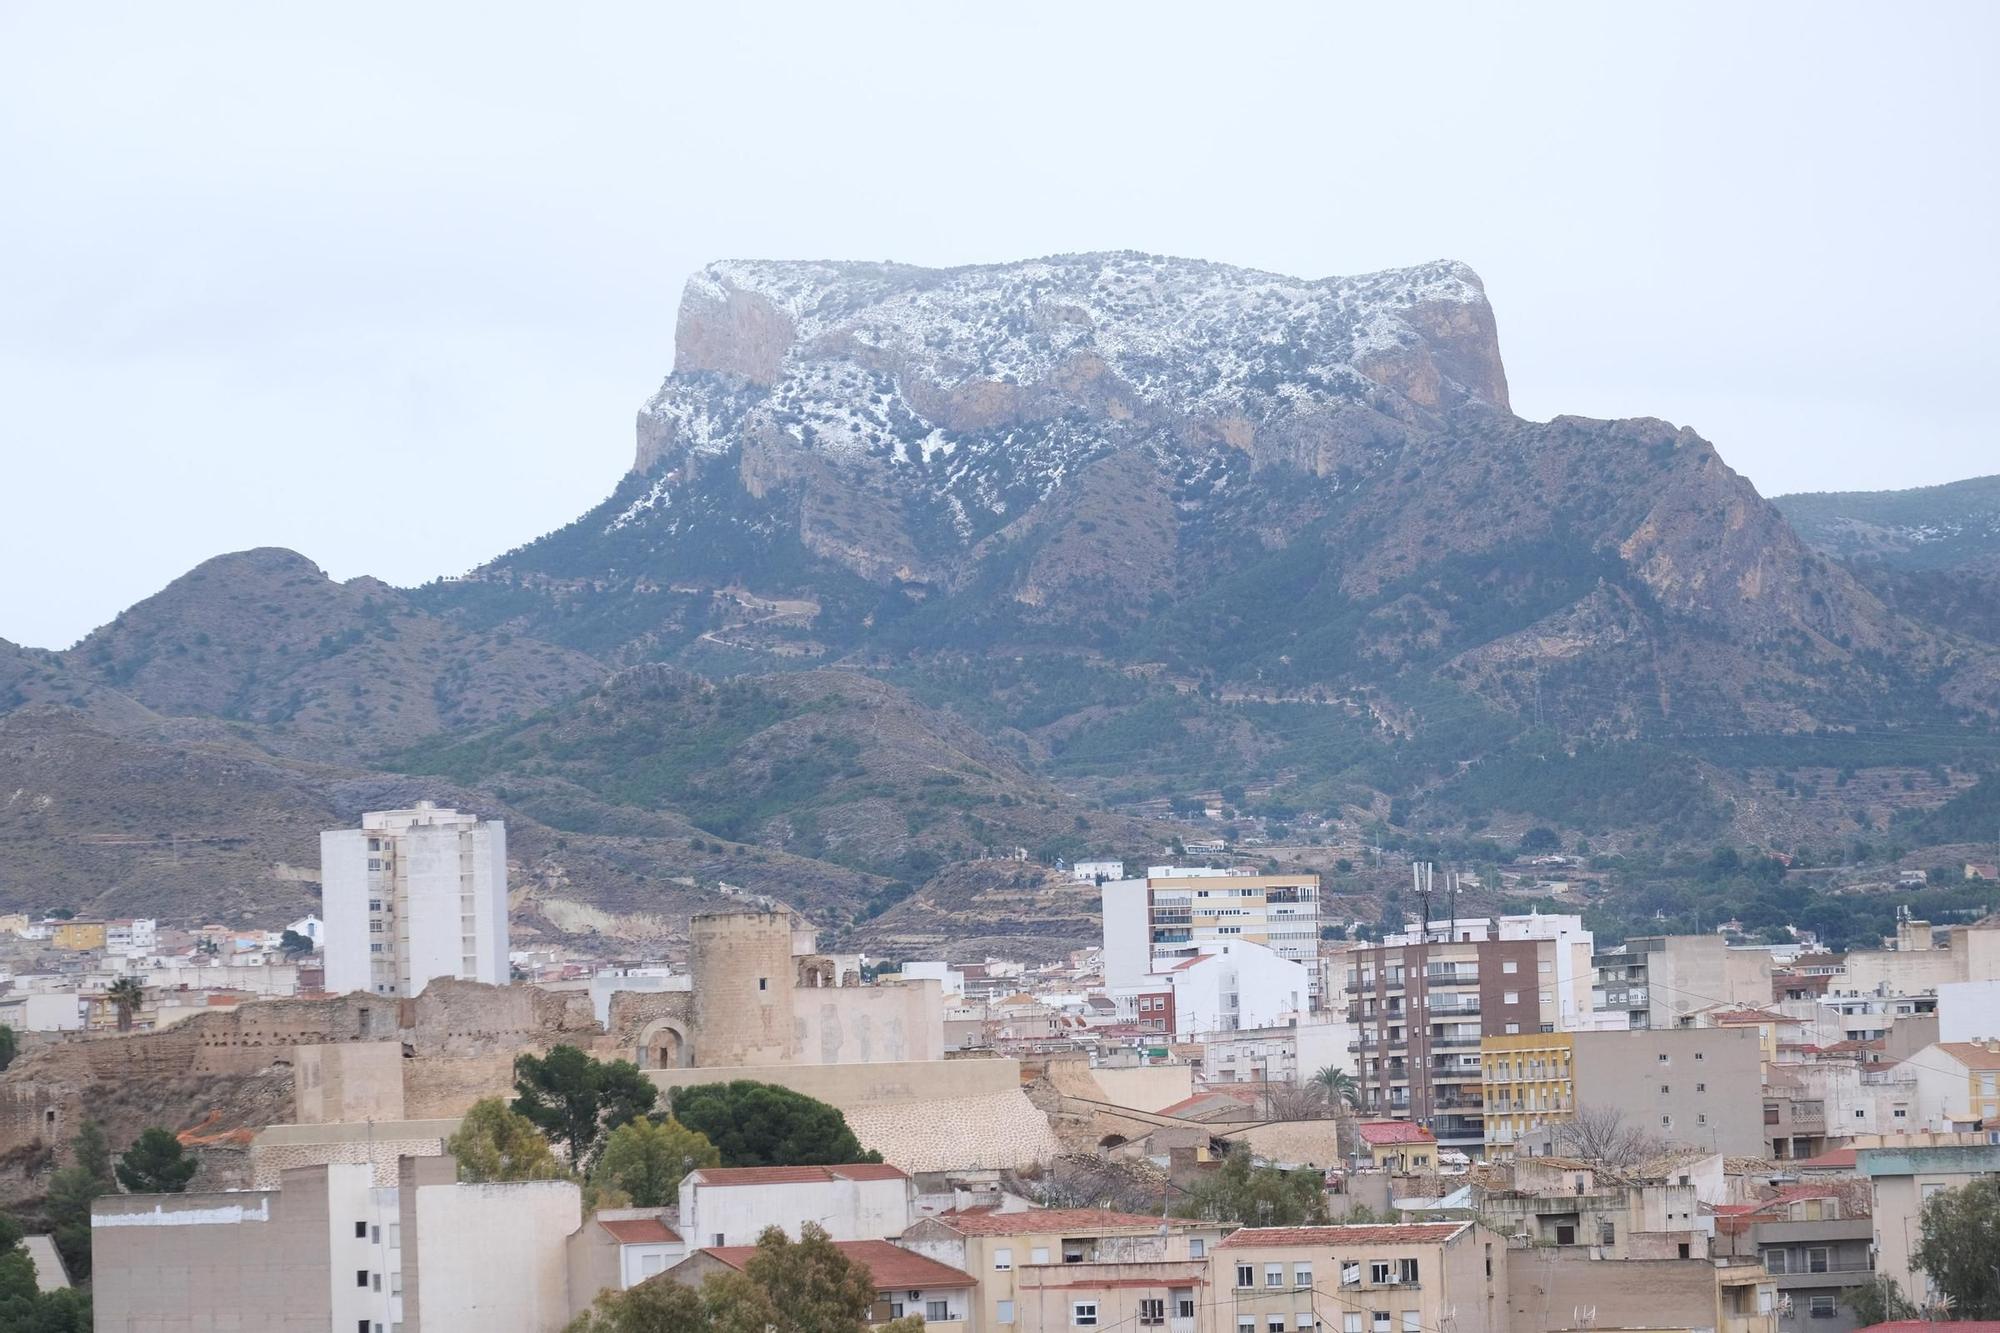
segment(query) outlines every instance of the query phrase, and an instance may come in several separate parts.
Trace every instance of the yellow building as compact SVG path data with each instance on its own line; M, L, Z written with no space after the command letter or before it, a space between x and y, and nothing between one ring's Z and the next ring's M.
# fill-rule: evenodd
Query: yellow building
M51 943L55 948L79 951L105 948L107 924L103 921L76 919L57 923L52 932Z
M1525 1033L1482 1037L1480 1044L1482 1103L1486 1156L1488 1160L1503 1160L1512 1156L1512 1144L1524 1134L1555 1120L1567 1118L1575 1112L1574 1069L1574 1039L1571 1033Z

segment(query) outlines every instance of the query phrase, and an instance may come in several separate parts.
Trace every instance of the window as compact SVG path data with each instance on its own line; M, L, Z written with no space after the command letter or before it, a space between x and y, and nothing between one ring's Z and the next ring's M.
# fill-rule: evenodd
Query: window
M1706 1125L1707 1123L1706 1113L1697 1113L1697 1121L1698 1125Z
M1705 1059L1704 1053L1700 1051L1695 1051L1694 1058L1698 1063Z
M1359 1285L1361 1279L1360 1263L1356 1262L1344 1262L1340 1264L1341 1282L1343 1286Z
M372 1243L376 1244L380 1244L381 1240L380 1225L375 1225L370 1228L371 1233L370 1238Z
M1031 1251L1031 1264L1042 1265L1049 1263L1049 1250L1045 1247L1034 1247Z
M1278 1288L1285 1286L1285 1271L1283 1263L1273 1263L1265 1265L1265 1287L1270 1288Z
M1828 1264L1828 1250L1823 1247L1814 1247L1807 1250L1807 1261L1806 1272L1824 1274L1829 1271Z
M1190 1239L1189 1246L1190 1258L1205 1258L1205 1249L1206 1243L1204 1238L1196 1237Z
M357 1327L358 1333L370 1333L371 1328L371 1324L368 1319L364 1318L357 1321Z
M1809 1297L1808 1316L1813 1319L1830 1319L1835 1317L1837 1312L1837 1299L1831 1295L1817 1295Z
M378 1292L381 1290L381 1276L378 1272L371 1275L371 1290Z
M402 1290L401 1277L400 1272L390 1273L389 1282L389 1289L391 1294L400 1294ZM657 1261L660 1266L664 1268L664 1256L651 1256L653 1260ZM661 1271L655 1268L654 1272Z
M1293 1267L1294 1286L1300 1288L1309 1288L1314 1284L1311 1263L1295 1263Z
M1157 1326L1164 1323L1164 1300L1155 1298L1146 1298L1138 1301L1138 1323L1143 1326Z
M1656 1059L1659 1064L1665 1065L1670 1063L1670 1056L1666 1053L1662 1052L1657 1054Z
M1517 1035L1520 1031L1520 1026L1518 1022L1510 1022L1505 1025L1505 1035Z
M1237 1322L1238 1333L1256 1333L1256 1322L1254 1316L1239 1316Z
M1190 1320L1195 1317L1196 1305L1192 1295L1182 1295L1177 1298L1177 1318Z
M1505 991L1503 994L1503 1004L1510 1005L1515 1005L1519 1003L1519 991Z
M1768 1249L1763 1252L1763 1260L1767 1271L1774 1275L1782 1275L1788 1272L1787 1264L1788 1252L1781 1249Z
M1081 1327L1095 1326L1098 1322L1098 1307L1096 1302L1074 1302L1072 1308L1072 1324Z
M1254 1286L1255 1282L1255 1274L1253 1266L1246 1264L1237 1264L1236 1269L1236 1288L1242 1289Z
M1613 1246L1616 1242L1615 1223L1610 1220L1600 1220L1600 1227L1599 1244L1603 1246Z
M1763 1123L1768 1126L1780 1124L1779 1106L1775 1103L1767 1102L1763 1104Z
M1552 1001L1552 993L1546 990L1539 992L1539 1002L1543 1005L1549 1005Z
M758 982L758 987L759 991L764 991L768 989L768 978L763 977L759 977Z
M1543 960L1538 963L1538 973L1543 974L1549 974L1552 970L1551 965L1549 961Z
M1268 1316L1266 1321L1267 1333L1288 1333L1285 1316L1281 1314L1273 1314Z
M724 1233L714 1233L711 1244L718 1247L725 1245L726 1238Z
M1011 1248L997 1248L993 1255L993 1266L995 1271L1011 1271L1013 1264Z
M996 1301L996 1323L1003 1325L1012 1325L1015 1321L1014 1302L1010 1300Z
M364 1221L357 1221L354 1225L354 1234L357 1239L365 1239L368 1234L368 1224Z
M926 1302L925 1311L925 1320L932 1322L942 1322L951 1318L947 1302L943 1300L931 1300Z
M1346 1312L1343 1317L1343 1328L1342 1333L1363 1333L1363 1316L1358 1312Z
M369 1284L369 1271L365 1270L357 1270L356 1277L356 1285L360 1288L366 1288Z
M1378 1285L1386 1284L1390 1280L1391 1264L1387 1261L1371 1261L1369 1267L1369 1280L1371 1284Z
M1390 1313L1386 1311L1370 1311L1370 1323L1371 1333L1391 1333L1392 1326Z
M903 1302L899 1301L891 1301L889 1304L890 1319L899 1319L903 1317L905 1308Z
M1399 1281L1405 1283L1415 1283L1419 1281L1419 1261L1415 1258L1404 1258L1398 1261L1398 1273Z
M1659 1086L1659 1093L1663 1096L1670 1095L1670 1085L1663 1084Z
M1661 1118L1661 1127L1667 1129L1672 1129L1672 1120L1670 1115L1663 1115Z
M1517 971L1517 961L1511 959L1502 961L1502 970L1504 974L1515 974Z
M1697 1093L1704 1093L1706 1090L1706 1086L1705 1082L1697 1082L1695 1089Z
M1401 1327L1404 1333L1420 1333L1422 1328L1420 1311L1408 1310L1402 1312Z

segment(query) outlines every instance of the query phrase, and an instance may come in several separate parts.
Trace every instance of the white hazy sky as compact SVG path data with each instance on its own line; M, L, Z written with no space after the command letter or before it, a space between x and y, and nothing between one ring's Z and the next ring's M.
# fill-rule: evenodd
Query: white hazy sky
M2000 254L1995 242L2000 5L1970 4L1206 5L1141 4L671 5L0 3L0 637L62 647L210 554L257 545L288 545L342 578L369 572L403 584L463 569L569 520L607 493L630 461L633 413L670 367L675 304L687 273L722 256L861 258L947 264L1134 247L1320 277L1456 256L1484 275L1521 414L1655 415L1697 428L1764 491L1898 487L2000 471L1993 424Z

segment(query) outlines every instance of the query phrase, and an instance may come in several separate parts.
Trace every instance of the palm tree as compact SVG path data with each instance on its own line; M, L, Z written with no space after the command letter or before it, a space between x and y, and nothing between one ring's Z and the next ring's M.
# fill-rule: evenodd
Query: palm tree
M133 977L121 977L107 988L105 998L116 1007L119 1032L126 1032L131 1029L133 1012L142 1005L145 997L143 984Z
M1337 1113L1343 1110L1352 1111L1359 1109L1359 1093L1357 1083L1353 1075L1346 1071L1333 1066L1326 1066L1312 1076L1310 1082L1314 1091L1326 1105Z

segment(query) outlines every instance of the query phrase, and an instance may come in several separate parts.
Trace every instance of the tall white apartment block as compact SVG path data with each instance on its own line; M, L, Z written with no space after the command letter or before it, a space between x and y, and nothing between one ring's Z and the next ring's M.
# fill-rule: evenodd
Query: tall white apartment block
M411 809L365 813L360 827L321 833L322 906L326 989L335 994L362 991L383 995L416 996L434 978L450 977L504 985L510 978L505 824L423 802Z
M1319 877L1315 874L1263 875L1247 869L1229 870L1153 866L1145 878L1114 881L1102 886L1105 976L1108 985L1128 986L1202 952L1201 945L1245 941L1265 946L1281 959L1303 964L1316 974L1319 942Z

